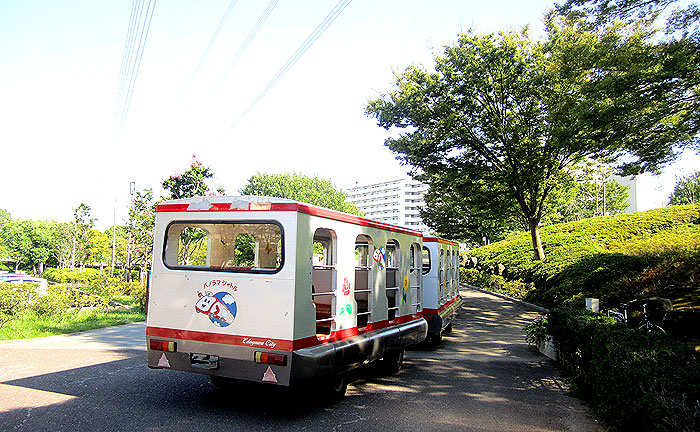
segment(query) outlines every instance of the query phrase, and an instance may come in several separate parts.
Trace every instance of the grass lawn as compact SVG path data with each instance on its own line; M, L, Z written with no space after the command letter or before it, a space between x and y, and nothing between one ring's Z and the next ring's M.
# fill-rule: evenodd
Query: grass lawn
M145 313L138 308L129 309L119 308L107 312L103 311L85 309L78 311L69 311L57 316L42 316L33 311L28 311L0 325L0 340L21 339L40 337L71 333L141 321L145 320Z

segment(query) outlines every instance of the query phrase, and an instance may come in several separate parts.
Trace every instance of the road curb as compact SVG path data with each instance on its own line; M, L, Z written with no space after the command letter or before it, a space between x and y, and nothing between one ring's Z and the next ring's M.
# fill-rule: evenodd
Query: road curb
M471 289L488 294L507 300L509 300L515 303L528 307L537 311L544 314L549 312L549 309L545 308L541 306L530 303L517 299L498 293L490 291L474 286L466 284L461 284L461 286L467 288Z

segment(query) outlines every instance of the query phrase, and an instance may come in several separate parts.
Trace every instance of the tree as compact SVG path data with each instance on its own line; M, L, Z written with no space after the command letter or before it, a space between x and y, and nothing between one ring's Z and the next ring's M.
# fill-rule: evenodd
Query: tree
M189 169L182 174L175 174L164 180L161 185L169 194L165 199L176 199L207 195L211 188L206 184L206 180L215 176L209 167L204 167L202 163L196 160L194 154ZM217 194L225 194L224 190L220 186L217 190Z
M204 167L202 163L196 160L196 158L193 154L190 168L181 175L175 174L162 182L162 187L171 194L165 199L176 199L207 195L210 191L210 187L206 183L206 179L211 179L214 175L209 167ZM180 240L180 250L184 251L187 256L183 258L185 262L190 263L190 257L187 253L195 251L197 247L206 236L206 233L202 230L187 228L181 233ZM149 222L149 215L140 219L143 224L142 234L149 231L152 232L152 228L146 226ZM215 193L222 195L226 193L223 188L218 187ZM143 195L142 199L147 198ZM146 253L146 249L142 252Z
M74 216L72 238L71 268L75 268L76 263L81 264L85 264L88 259L90 234L90 231L94 226L96 219L90 217L91 207L82 202L78 207L74 209Z
M71 266L73 254L74 234L74 223L70 222L55 222L52 226L52 236L54 247L52 250L51 256L56 262L60 268L68 268Z
M108 262L111 258L111 242L109 237L105 233L98 230L91 229L88 233L88 241L86 254L88 261L95 263L99 263L102 270L104 263Z
M694 173L684 177L679 178L677 181L673 192L669 199L669 203L672 205L677 205L696 204L700 203L700 170Z
M700 8L695 3L669 11L670 6L679 4L678 0L568 0L562 5L558 5L555 12L576 23L580 28L596 33L603 42L598 58L589 58L595 73L589 89L590 99L599 101L593 105L598 111L589 117L596 125L608 123L609 127L601 128L601 138L627 141L630 146L636 140L639 152L655 153L665 148L664 143L670 142L700 150L697 136L700 123L698 92L700 85ZM653 172L659 166L652 164L649 168ZM660 157L659 162L665 162L669 159Z
M41 272L43 265L50 258L52 246L51 227L51 222L31 220L9 220L3 226L2 237L11 258L15 260L15 272L21 268L32 269L33 273Z
M320 178L316 176L310 177L295 173L275 174L265 174L257 173L250 178L246 186L239 191L242 195L258 195L291 199L323 207L362 216L362 212L352 204L346 202L347 195L335 187L330 180Z
M129 222L128 226L130 243L129 246L129 265L139 267L140 271L147 270L151 259L153 243L153 236L155 221L155 216L152 189L145 189L142 191L136 191L129 210Z
M570 172L570 178L559 187L559 197L555 199L550 212L544 218L545 223L560 223L578 220L586 218L618 214L627 209L629 196L628 187L621 184L612 177L612 171L610 167L591 160L585 160Z
M515 208L529 229L536 260L545 256L539 233L539 227L553 195L575 165L588 158L615 164L619 172L634 173L655 169L674 157L673 146L694 136L700 123L691 125L684 122L694 102L670 106L666 99L675 88L656 88L657 93L635 100L616 93L617 88L656 66L651 47L644 37L649 30L644 27L615 27L592 31L574 20L551 14L547 18L548 39L542 42L531 41L526 31L485 35L462 34L455 45L446 47L444 56L435 58L435 73L412 65L396 76L395 88L367 105L366 112L377 119L380 127L404 129L398 138L388 138L385 143L405 163L413 167L415 175L438 194L458 183L461 189L454 191L476 209L469 212L483 217Z
M114 244L115 246L115 268L119 267L123 269L127 268L128 248L129 226L116 226L114 230L115 238ZM113 231L111 227L103 232L109 238L110 248L112 244L112 239Z

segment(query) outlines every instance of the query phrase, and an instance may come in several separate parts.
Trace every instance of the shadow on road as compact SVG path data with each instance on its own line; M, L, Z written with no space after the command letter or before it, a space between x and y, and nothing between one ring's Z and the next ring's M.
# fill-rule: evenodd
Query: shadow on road
M60 401L0 412L0 424L9 430L45 430L48 423L51 430L158 430L199 431L203 429L308 430L312 431L347 430L583 431L602 430L579 402L567 395L565 386L553 364L526 345L520 329L538 314L517 304L470 290L465 295L465 304L451 335L445 335L441 346L421 346L407 352L403 369L397 375L383 376L372 368L365 368L353 374L346 398L339 404L329 405L308 389L293 392L274 386L243 382L228 389L216 389L204 375L147 369L145 352L133 350L120 353L124 358L93 365L0 382L1 399L18 392L38 400L56 394L68 396ZM27 350L18 355L38 355ZM50 355L48 350L37 354Z

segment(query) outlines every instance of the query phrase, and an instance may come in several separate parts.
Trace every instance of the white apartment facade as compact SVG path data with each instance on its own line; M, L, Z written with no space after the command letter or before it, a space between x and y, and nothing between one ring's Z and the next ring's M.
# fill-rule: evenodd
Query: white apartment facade
M347 201L355 205L358 209L362 210L366 218L409 228L427 233L431 230L423 223L418 210L425 206L424 195L428 188L426 185L409 178L405 178L367 185L359 185L346 189Z

